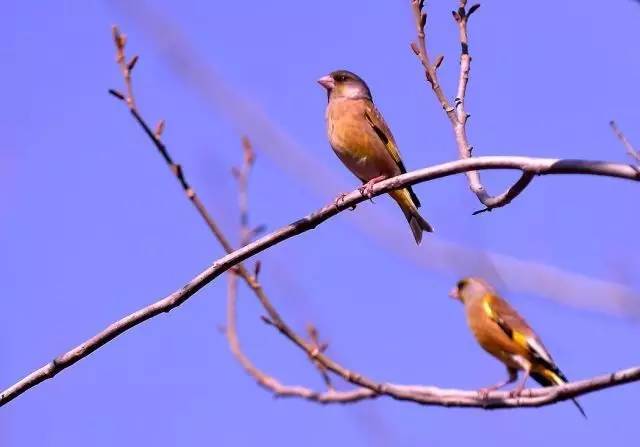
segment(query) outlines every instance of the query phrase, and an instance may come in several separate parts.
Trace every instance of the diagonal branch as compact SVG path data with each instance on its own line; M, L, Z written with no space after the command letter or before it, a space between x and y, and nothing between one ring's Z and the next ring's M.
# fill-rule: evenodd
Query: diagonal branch
M411 43L411 48L425 70L425 76L435 94L437 99L446 113L453 128L459 159L471 158L473 149L469 142L466 129L467 120L470 116L465 109L466 92L470 76L471 64L472 59L469 50L468 25L469 18L476 12L480 5L476 3L467 9L467 0L460 0L458 9L452 12L453 17L458 27L459 39L461 47L460 66L456 95L452 106L438 81L437 70L442 63L443 57L439 56L435 63L431 64L427 48L425 30L427 14L424 10L424 0L411 0L411 5L414 16L417 33L417 39ZM519 179L503 193L496 196L491 196L482 184L479 171L467 171L466 175L471 190L486 208L475 212L474 215L507 205L525 189L534 178L535 173L524 171Z
M125 86L125 94L115 90L108 90L112 95L124 102L132 115L159 152L185 193L225 251L229 253L233 252L233 247L204 205L195 191L188 182L181 165L174 162L161 138L165 125L164 121L160 121L153 132L141 115L136 104L132 82L132 72L138 60L138 56L134 56L128 64L125 50L127 39L115 25L112 29L116 52L116 61L121 71ZM339 392L319 393L300 387L288 387L281 384L275 379L266 375L256 368L246 356L242 353L235 328L235 304L237 292L237 275L241 276L262 302L270 302L257 279L260 264L256 264L256 272L252 275L240 264L233 268L230 274L228 288L228 318L227 336L232 351L245 370L263 386L269 389L277 395L288 396L297 396L324 403L335 402L349 402L371 396L370 390L363 390L359 392ZM241 227L240 245L244 246L262 231L261 226L251 229L248 225L248 179L251 168L255 160L255 155L250 141L246 137L242 139L243 161L241 168L231 171L238 182L239 192L238 199ZM324 380L329 385L330 380L324 368L314 361Z
M621 141L625 148L628 155L634 159L635 161L640 163L640 151L636 150L634 147L624 134L618 127L615 121L611 120L609 124L616 137Z
M336 392L333 388L328 374L325 368L316 361L310 358L320 373L323 380L328 388L328 392L318 392L302 386L290 386L284 385L275 378L266 374L255 366L242 350L237 332L237 314L236 305L238 292L237 279L237 269L230 269L228 284L227 303L227 319L226 336L232 353L236 359L247 373L256 380L258 384L278 397L297 397L321 403L341 403L352 402L365 398L374 397L370 390L365 389L343 392ZM257 234L256 229L251 229L249 223L248 186L251 169L255 160L255 155L249 139L245 137L242 142L243 152L243 161L240 168L234 168L232 172L238 184L238 202L240 214L240 245L245 247ZM327 345L319 343L318 334L314 327L309 326L309 335L315 349L319 349L323 353ZM260 266L258 262L253 277L257 279Z
M232 353L246 372L255 379L258 384L277 397L291 397L300 398L324 404L333 403L351 403L366 399L378 397L376 393L369 389L361 387L348 391L337 391L331 388L324 392L319 392L303 386L291 386L283 384L275 378L267 374L255 366L242 350L237 333L237 313L236 309L237 291L237 285L236 274L232 272L229 276L227 304L227 320L226 335Z
M176 308L217 277L248 258L264 251L275 245L313 229L334 216L366 200L359 191L355 190L348 194L337 204L333 202L314 212L288 225L284 226L217 260L185 285L168 296L137 311L115 322L94 336L33 372L2 392L0 396L0 407L45 380L52 378L61 371L78 362L126 331L154 317ZM415 184L474 170L501 169L512 169L535 172L540 175L565 174L583 174L605 176L640 181L640 173L631 166L598 161L549 159L539 158L507 156L488 156L453 161L421 169L388 179L375 185L373 189L373 197ZM266 297L255 278L247 272L252 284L256 284L260 293L255 293L271 318L276 323L280 316ZM321 362L330 370L338 374L349 372ZM349 381L357 385L367 386L351 376ZM311 346L306 341L300 340L301 346ZM320 353L315 358L324 359L324 355ZM616 379L612 384L626 383ZM242 272L244 268L238 267L238 271ZM294 333L290 336L299 339Z

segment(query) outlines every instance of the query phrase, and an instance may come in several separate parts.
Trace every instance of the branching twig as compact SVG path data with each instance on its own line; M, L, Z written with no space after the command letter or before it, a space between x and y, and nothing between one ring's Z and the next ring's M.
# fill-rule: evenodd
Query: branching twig
M312 348L312 354L310 358L314 364L321 376L325 384L329 390L334 390L334 388L326 367L321 363L315 360L315 353L325 353L328 347L328 343L324 342L321 342L317 328L312 324L307 324L307 333L311 342Z
M610 126L617 138L621 141L624 146L626 151L630 157L632 157L635 161L640 163L640 151L636 150L634 147L624 134L618 127L615 121L610 121Z
M458 27L461 48L460 67L456 95L452 106L438 81L437 70L443 59L442 55L438 57L435 63L431 65L426 43L425 29L427 14L424 10L424 0L410 0L417 30L417 39L411 43L411 47L425 70L426 79L430 84L439 102L445 111L453 127L459 158L464 159L471 157L473 148L469 142L466 130L466 123L470 116L465 109L466 92L471 70L471 57L469 52L468 21L472 14L476 12L480 5L476 3L467 9L467 0L460 0L458 9L452 12L453 17ZM525 189L535 176L535 172L522 170L521 178L502 194L492 197L486 190L481 181L480 174L476 171L470 171L466 173L470 188L486 208L472 213L477 214L507 205Z
M350 403L379 396L371 390L361 387L348 391L337 391L332 388L325 392L318 392L303 386L290 386L284 385L275 378L258 369L242 351L237 334L236 302L237 298L237 276L232 272L229 276L227 306L227 319L226 334L232 353L248 374L256 380L258 384L278 397L292 397L301 398L324 404L333 403Z
M370 390L361 390L361 392L334 392L328 373L324 367L312 358L310 359L319 371L329 391L325 393L317 392L305 387L283 385L278 380L258 369L244 353L241 348L237 333L236 303L237 299L237 272L233 269L229 272L227 310L227 320L226 333L231 352L248 374L254 378L260 385L277 396L298 397L323 403L341 403L350 402L371 396ZM255 155L250 140L246 137L242 139L243 161L240 168L234 168L232 172L238 184L238 198L240 217L240 246L246 246L256 235L256 230L250 228L249 220L248 189L249 176L255 159ZM315 328L310 326L309 332L314 348L324 352L326 345L319 342Z
M336 215L366 200L356 189L345 196L338 204L334 202L290 224L280 228L241 248L219 259L181 288L168 296L115 322L96 335L25 377L0 394L0 407L30 389L76 363L121 334L151 318L176 308L220 275L235 266L242 272L241 262L286 240L311 230ZM507 156L487 156L453 161L414 171L380 182L373 187L373 197L411 185L474 170L499 169L512 169L535 172L540 175L561 174L586 174L621 178L640 181L640 173L628 165L586 160L565 160ZM253 276L246 273L253 284L260 288L256 294L279 330L284 331L277 325L279 316ZM615 385L640 378L640 370L629 378L617 379L603 386L600 380L598 388ZM328 369L344 377L345 370L322 361ZM351 377L346 375L353 384L369 387L358 379L359 375ZM314 350L305 340L299 340L300 346L309 347L309 354ZM526 401L520 400L508 401L515 405ZM317 359L327 359L323 354L318 354ZM448 405L449 400L442 400L440 405ZM555 399L547 399L541 404L550 403ZM578 388L575 395L582 392L584 388ZM297 335L291 334L297 340Z
M111 94L125 103L133 116L158 150L174 175L181 185L186 195L204 220L211 231L227 253L233 252L233 247L186 179L182 166L174 162L161 138L165 125L165 121L160 121L153 132L139 112L134 99L132 83L132 71L138 59L136 55L126 64L126 36L119 31L117 27L113 27L113 33L116 50L116 60L122 72L126 94L123 94L116 90L110 90ZM359 392L319 393L299 387L286 387L273 378L265 375L252 365L249 359L242 354L235 330L235 305L237 285L236 283L237 275L241 276L262 302L270 302L257 279L261 264L257 263L253 276L240 264L233 269L229 279L228 318L227 335L232 351L242 365L258 382L278 395L287 396L297 396L324 403L335 402L348 402L365 398L370 396L371 392ZM248 214L248 179L251 168L255 160L255 155L250 140L246 137L242 139L243 161L241 168L232 171L238 182L241 229L240 246L244 246L263 231L263 226L250 228ZM326 383L329 379L325 371L320 371Z

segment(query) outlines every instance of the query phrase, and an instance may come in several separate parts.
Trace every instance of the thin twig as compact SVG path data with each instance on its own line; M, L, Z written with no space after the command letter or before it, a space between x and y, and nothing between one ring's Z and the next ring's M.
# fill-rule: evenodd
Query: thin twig
M360 387L350 391L337 391L331 388L324 392L319 392L303 386L292 386L284 385L275 378L258 369L244 353L241 348L237 333L237 318L236 311L237 289L237 275L232 271L229 275L227 305L227 317L226 334L231 351L240 364L249 375L255 379L258 384L278 397L296 397L324 404L335 403L351 403L366 399L378 397L372 390Z
M442 56L438 57L435 64L431 64L427 48L425 32L427 13L424 9L424 0L410 0L417 32L417 39L410 45L425 70L426 79L430 84L438 101L445 111L452 125L460 159L471 158L473 149L469 141L466 128L467 121L470 116L465 109L466 92L470 76L472 58L469 51L468 22L470 17L477 11L480 5L476 3L467 9L467 0L460 0L458 9L452 12L453 17L457 25L461 49L460 58L460 66L456 94L452 107L438 80L437 75L437 69L442 61ZM523 171L521 177L503 193L496 196L491 196L481 182L480 174L476 171L467 171L466 175L471 190L485 207L473 213L474 215L507 205L525 189L535 176L535 172Z
M69 367L128 330L156 316L176 308L213 280L236 265L238 272L242 272L241 262L275 245L313 229L334 216L366 200L359 191L355 190L348 194L337 204L333 201L322 208L292 223L263 236L257 240L219 259L181 288L168 296L115 322L94 336L23 378L0 394L0 407L45 380L52 378L61 371ZM540 175L563 174L588 174L640 181L640 173L628 165L596 161L551 159L509 156L487 156L453 161L413 171L378 183L373 187L373 197L404 187L473 170L502 169L512 169L535 172ZM277 322L279 315L260 288L257 296L273 321ZM322 361L328 369L342 376L345 371ZM300 346L308 346L310 353L314 349L305 341L300 339ZM358 385L367 386L352 376L350 382ZM627 382L616 379L606 387ZM247 273L253 284L259 285L253 276ZM325 358L323 354L318 354L317 359ZM631 379L636 381L640 372ZM445 406L447 400L440 403ZM550 403L552 399L543 402Z
M316 352L323 353L327 350L328 344L320 341L319 334L317 328L312 324L307 324L307 333L311 342L312 348L312 354L315 354ZM310 358L317 369L326 386L330 390L335 390L331 380L326 367L321 363L316 360L314 355L311 355Z
M233 252L233 247L187 180L181 165L174 162L161 138L165 125L164 120L160 120L153 131L141 115L136 105L132 83L132 71L138 59L136 55L130 63L126 63L126 37L114 25L113 34L116 51L116 61L120 68L125 85L126 95L114 90L110 90L111 94L125 103L133 116L157 149L180 184L185 193L223 248L228 253ZM248 180L255 156L250 140L245 136L242 140L243 160L240 170L234 170L233 173L238 182L240 218L241 229L240 246L246 245L263 230L262 226L249 228L248 205ZM369 393L318 393L298 387L285 387L268 376L263 376L259 383L268 388L272 385L272 391L278 395L298 395L307 399L316 400L324 403L349 401L368 397ZM229 296L229 305L235 305L236 278L239 274L262 301L268 302L268 298L257 279L260 264L258 262L253 276L240 264L230 273L229 284L229 295L234 294L233 301ZM231 346L233 354L237 354L240 350L235 333L229 334L230 324L227 329L227 336L231 344L235 339L235 346ZM260 371L255 368L251 369L249 359L237 357L246 371L253 375ZM329 380L324 371L323 380ZM227 311L235 313L235 309Z
M242 352L237 333L236 312L237 290L237 274L233 268L229 273L228 288L227 313L227 328L226 332L231 352L248 374L252 376L260 385L277 396L299 397L310 400L326 403L334 402L343 403L352 399L366 397L372 393L320 393L304 387L283 385L275 378L266 374L253 365L252 361ZM250 228L249 211L249 197L248 188L250 175L255 159L255 154L250 140L246 136L242 140L243 157L241 167L232 169L232 173L238 184L238 202L240 218L240 246L246 246L256 235L255 229ZM310 359L320 373L329 390L333 389L326 369L311 357ZM309 332L313 343L324 352L326 345L321 345L317 337L317 331L313 330Z
M618 127L615 121L611 120L609 124L616 137L621 141L624 146L626 151L630 157L632 157L635 161L640 163L640 151L636 150L634 147L624 134Z

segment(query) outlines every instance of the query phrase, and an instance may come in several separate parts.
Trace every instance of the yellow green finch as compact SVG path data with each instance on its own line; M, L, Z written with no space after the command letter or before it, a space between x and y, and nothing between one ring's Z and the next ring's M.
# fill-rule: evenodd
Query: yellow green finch
M459 281L449 295L464 304L468 325L481 347L505 364L508 372L508 379L492 386L481 390L484 395L490 391L498 389L510 383L516 382L518 371L524 371L523 379L512 394L517 395L521 393L529 376L543 386L552 386L566 383L567 379L557 366L540 339L526 322L506 301L499 297L491 286L481 278L468 277ZM572 399L582 415L586 417L584 410L576 400Z
M317 80L328 92L328 104L326 110L326 121L328 137L331 146L338 157L348 169L364 183L361 192L370 197L375 183L406 172L393 136L388 126L374 104L370 90L364 81L354 73L344 70L337 70ZM420 202L410 186L403 189L393 191L388 194L398 203L410 225L416 243L420 244L423 231L432 232L432 227L419 213Z

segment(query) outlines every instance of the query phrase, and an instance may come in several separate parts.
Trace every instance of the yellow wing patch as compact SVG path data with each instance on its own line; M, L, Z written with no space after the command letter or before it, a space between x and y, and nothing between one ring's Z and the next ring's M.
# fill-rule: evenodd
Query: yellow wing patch
M551 370L550 369L546 369L543 371L543 375L547 377L549 380L558 385L560 385L566 383L560 376Z
M507 325L493 309L491 306L491 295L487 294L483 299L482 305L484 311L489 318L496 322L505 333L516 343L528 351L530 349L528 337Z

